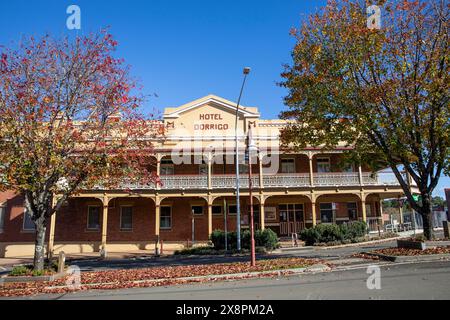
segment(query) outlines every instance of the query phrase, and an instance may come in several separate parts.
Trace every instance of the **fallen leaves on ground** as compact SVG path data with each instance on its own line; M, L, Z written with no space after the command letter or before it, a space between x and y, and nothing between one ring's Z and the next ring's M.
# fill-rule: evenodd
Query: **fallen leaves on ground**
M445 246L447 247L438 247L430 248L423 250L418 249L400 248L391 248L379 249L371 252L373 253L386 255L391 256L413 256L422 255L445 254L450 254L450 246Z
M305 267L320 263L325 265L324 261L316 259L290 258L280 258L278 259L272 259L258 260L257 265L253 267L247 262L224 263L196 265L155 267L138 269L112 270L81 273L81 286L76 290L104 289L102 290L142 287L164 286L188 283L218 281L219 279L204 278L200 279L181 279L196 276L209 276L264 271L274 271L256 276L262 278L292 273L286 269ZM74 292L74 288L68 288L66 284L68 277L51 282L15 283L6 283L0 287L0 296L8 297L15 296L22 296L40 294L48 294ZM228 280L256 277L253 275L247 275L243 276L233 276L227 277ZM220 280L224 280L223 276Z

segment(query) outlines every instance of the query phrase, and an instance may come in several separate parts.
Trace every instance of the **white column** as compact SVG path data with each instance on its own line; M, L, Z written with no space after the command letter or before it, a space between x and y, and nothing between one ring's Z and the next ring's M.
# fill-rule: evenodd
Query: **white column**
M108 197L105 196L103 199L103 210L102 229L102 234L101 245L101 249L106 253L107 232L108 214L108 204L109 200Z
M358 166L359 179L360 185L363 186L364 182L363 180L362 169L361 165Z
M212 155L210 154L208 154L207 164L208 168L208 189L212 189Z
M308 154L309 164L309 169L310 185L312 187L314 186L314 182L313 165L313 155L310 151Z

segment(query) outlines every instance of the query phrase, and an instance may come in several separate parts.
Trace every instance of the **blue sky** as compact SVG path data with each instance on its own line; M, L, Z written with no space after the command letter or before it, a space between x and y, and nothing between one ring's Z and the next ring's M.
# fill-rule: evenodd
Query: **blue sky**
M0 45L9 45L20 40L23 35L41 35L47 33L57 36L86 34L110 25L110 31L119 42L118 56L124 57L131 66L133 74L140 79L145 94L157 93L158 97L152 97L146 106L148 110L180 105L211 93L218 95L233 101L237 100L244 66L250 66L252 70L242 101L244 105L259 107L263 118L276 118L283 107L284 90L276 85L283 69L282 64L290 62L290 52L295 40L289 36L289 29L299 25L301 20L324 4L326 0L229 0L225 1L203 0L130 0L126 1L110 0L33 0L0 0ZM82 27L81 31L71 31L66 28L66 9L71 3L81 7ZM443 196L443 187L450 187L450 178L444 177L438 187L437 193Z

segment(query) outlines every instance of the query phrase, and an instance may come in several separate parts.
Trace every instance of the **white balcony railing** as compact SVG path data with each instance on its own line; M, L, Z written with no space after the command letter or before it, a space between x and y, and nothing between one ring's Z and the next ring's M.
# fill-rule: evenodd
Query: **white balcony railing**
M290 186L299 187L310 186L310 181L309 174L305 174L299 173L301 174L281 174L269 175L263 176L263 185L270 187L283 187Z
M212 188L220 188L235 188L236 186L236 176L234 175L213 175L212 178ZM248 174L241 174L240 177L240 187L247 188L248 188L249 182ZM253 187L258 187L259 185L259 176L254 174L252 177L252 181Z
M205 175L168 175L166 176L161 176L161 189L165 190L169 190L174 189L172 190L187 189L208 189L208 177Z
M161 178L161 184L159 188L163 190L208 189L208 175L163 175ZM292 174L284 174L264 175L262 180L264 188L281 188L310 187L310 177L308 173L294 173ZM358 173L353 172L349 173L314 173L313 179L314 187L356 186L360 186L361 182ZM373 175L369 173L363 173L362 180L364 186L400 186L393 173L387 172L381 172ZM234 189L236 186L236 178L234 174L226 175L212 175L211 180L211 189ZM124 183L121 188L130 190L143 189L156 189L155 184L142 185L131 183ZM248 188L248 174L241 174L240 179L240 187L244 188ZM252 176L253 187L257 189L260 185L260 178L258 172ZM100 187L95 189L102 189Z
M314 186L347 186L358 185L360 184L359 179L359 173L319 173L314 174Z

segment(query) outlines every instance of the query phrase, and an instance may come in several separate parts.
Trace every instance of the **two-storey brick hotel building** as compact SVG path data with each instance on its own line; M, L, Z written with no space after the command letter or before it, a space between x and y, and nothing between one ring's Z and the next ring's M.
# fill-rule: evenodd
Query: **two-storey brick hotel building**
M162 123L168 131L164 140L155 141L156 159L155 171L160 175L162 183L149 186L133 185L124 186L122 190L86 190L72 198L52 218L47 229L49 249L56 253L62 250L68 253L94 252L105 246L109 252L118 252L138 250L154 250L158 239L162 240L165 248L181 247L193 239L199 242L207 241L210 233L216 229L224 229L225 220L229 231L236 230L235 126L236 104L214 95L210 95L176 108L167 108L164 113ZM243 161L240 165L240 199L242 228L249 228L249 180L244 156L248 130L251 130L251 142L257 149L252 166L253 198L256 228L271 228L282 238L319 223L341 223L356 220L365 220L373 231L381 224L382 209L380 203L382 199L402 196L402 190L394 176L382 173L372 174L367 168L356 166L342 168L339 164L339 156L345 149L344 144L331 152L323 152L315 147L294 153L280 152L279 131L287 123L283 120L262 120L256 107L240 107L238 114L239 158ZM0 257L24 256L33 254L34 236L34 225L24 210L22 197L11 191L0 193Z

